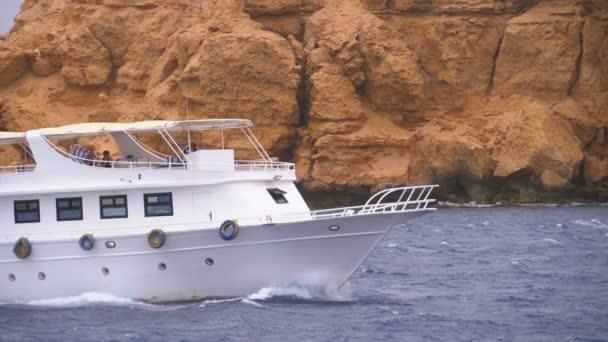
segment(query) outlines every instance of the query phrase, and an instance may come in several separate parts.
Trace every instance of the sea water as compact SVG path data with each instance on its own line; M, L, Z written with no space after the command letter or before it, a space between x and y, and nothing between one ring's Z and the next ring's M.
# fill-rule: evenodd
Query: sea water
M608 341L608 207L604 206L505 207L440 209L435 213L397 227L380 244L341 291L326 289L318 284L301 284L285 288L267 288L243 297L182 304L150 304L98 293L86 293L79 296L0 306L0 341L7 341L364 341Z

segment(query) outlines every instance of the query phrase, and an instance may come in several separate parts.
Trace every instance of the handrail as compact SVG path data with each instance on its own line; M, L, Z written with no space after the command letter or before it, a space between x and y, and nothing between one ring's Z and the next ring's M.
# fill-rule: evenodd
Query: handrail
M370 197L361 210L364 211L375 211L381 205L386 204L383 202L390 194L400 193L399 198L397 202L393 202L394 206L400 203L416 204L417 205L416 209L420 209L420 205L423 205L422 209L426 208L429 202L428 198L434 188L438 187L438 185L425 185L423 186L415 186L391 188L385 189L376 193ZM401 202L402 198L407 194L407 199L405 202ZM412 201L415 195L416 200Z
M56 151L73 161L86 165L96 167L104 167L104 165L109 165L109 168L127 168L150 169L185 170L190 169L197 171L195 166L201 166L211 168L215 167L224 168L230 164L193 163L188 162L184 163L180 162L164 162L142 161L115 160L109 161L85 158L71 155L59 148L55 148ZM266 171L272 170L277 171L288 171L295 170L295 163L279 162L251 161L234 160L235 171L259 171L262 169ZM20 166L13 166L5 168L17 168ZM32 169L36 165L31 165ZM204 171L214 171L208 169ZM225 170L219 170L225 173ZM31 171L29 168L27 171Z
M70 154L49 141L46 137L43 137L55 151L67 158L85 165L96 167L102 167L109 164L111 168L126 168L149 169L187 170L192 171L199 171L196 166L225 168L231 164L213 164L185 162L164 162L116 160L108 161L78 157ZM260 171L261 168L265 171L291 171L295 170L295 164L286 162L250 161L234 160L235 171ZM217 170L217 172L227 172L224 168L223 170ZM215 171L206 169L205 172L213 172Z
M0 173L8 173L8 172L12 173L29 172L33 171L36 167L36 165L34 164L22 164L20 165L0 166Z

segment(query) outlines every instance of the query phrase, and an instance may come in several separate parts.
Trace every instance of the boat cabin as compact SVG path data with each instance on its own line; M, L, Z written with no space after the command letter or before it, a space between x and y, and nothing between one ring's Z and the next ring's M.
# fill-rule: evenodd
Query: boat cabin
M184 230L188 223L199 224L204 221L213 229L225 219L239 219L253 223L272 223L277 214L309 212L308 208L295 186L295 167L293 163L279 162L271 158L251 131L251 120L220 120L148 121L129 123L89 123L33 130L26 132L0 132L0 151L17 158L10 165L0 166L0 223L8 235L28 233L44 234L60 231L105 231L129 227L148 230L159 224L168 232L173 227ZM258 156L247 160L238 159L237 155L251 156L254 152ZM95 146L104 146L100 152Z

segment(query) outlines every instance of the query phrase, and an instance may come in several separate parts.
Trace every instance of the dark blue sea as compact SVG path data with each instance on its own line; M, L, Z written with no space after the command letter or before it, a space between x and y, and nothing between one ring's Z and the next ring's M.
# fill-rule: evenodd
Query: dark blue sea
M353 276L342 293L329 293L306 287L264 289L247 297L183 304L155 305L99 294L88 294L72 298L59 298L22 305L0 305L0 341L341 341L608 341L608 206L541 207L485 208L447 208L395 229L376 249Z

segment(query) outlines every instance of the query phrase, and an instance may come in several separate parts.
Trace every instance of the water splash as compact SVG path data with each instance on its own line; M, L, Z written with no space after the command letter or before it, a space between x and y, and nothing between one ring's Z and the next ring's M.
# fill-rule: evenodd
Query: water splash
M288 300L305 301L339 302L346 302L352 300L350 286L348 282L339 289L311 283L295 283L285 287L269 287L263 288L256 292L246 297L246 299L254 301Z

